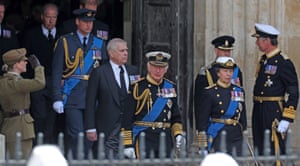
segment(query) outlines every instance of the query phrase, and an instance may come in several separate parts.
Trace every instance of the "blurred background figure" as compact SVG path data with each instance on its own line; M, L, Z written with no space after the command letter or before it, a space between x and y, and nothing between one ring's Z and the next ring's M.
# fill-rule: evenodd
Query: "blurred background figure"
M4 22L5 13L6 9L6 3L4 0L0 0L0 57L0 66L4 65L3 64L2 58L2 54L11 49L14 49L19 47L19 43L15 32L13 29L8 27ZM0 75L4 74L3 73L0 69Z
M60 33L56 27L56 24L58 16L58 8L55 4L49 3L44 5L42 9L42 14L39 16L43 22L38 25L29 29L29 30L24 33L24 38L22 42L21 41L22 46L26 48L28 54L34 54L39 58L40 62L45 68L46 87L42 90L31 93L31 99L30 112L34 120L35 131L36 135L41 131L44 135L44 143L56 143L56 136L58 132L63 132L64 128L64 123L63 114L59 115L52 109L52 104L50 90L51 90L52 70L52 62L54 50L54 44L58 37L59 37ZM29 78L33 78L34 70L28 65L27 71L24 75L24 77ZM56 125L58 128L57 130Z

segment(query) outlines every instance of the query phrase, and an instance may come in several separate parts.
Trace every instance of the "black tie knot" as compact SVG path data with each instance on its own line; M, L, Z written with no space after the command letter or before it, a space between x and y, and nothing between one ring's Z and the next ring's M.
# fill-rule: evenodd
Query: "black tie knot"
M48 32L48 39L51 43L54 39L54 38L51 32L51 29L49 29Z

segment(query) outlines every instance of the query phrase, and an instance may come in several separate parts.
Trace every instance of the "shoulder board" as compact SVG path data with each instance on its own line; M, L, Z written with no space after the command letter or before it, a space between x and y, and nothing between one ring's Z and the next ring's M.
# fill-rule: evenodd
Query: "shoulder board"
M146 77L142 77L136 81L135 81L134 85L135 84L142 81L146 79Z
M290 59L289 58L286 54L282 53L280 55L286 60Z
M165 78L163 79L169 82L174 85L176 85L176 83L167 79L168 78Z
M205 89L210 89L216 86L215 82L214 84L213 84L209 86L205 87Z
M202 75L206 75L206 72L205 72L207 68L207 67L204 66L200 68L199 74Z

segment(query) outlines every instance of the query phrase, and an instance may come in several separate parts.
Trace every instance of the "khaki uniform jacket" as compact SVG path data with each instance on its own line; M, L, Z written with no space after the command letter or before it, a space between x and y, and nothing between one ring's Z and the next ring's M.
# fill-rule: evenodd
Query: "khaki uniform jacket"
M15 110L29 109L30 105L30 93L41 89L45 87L44 66L39 66L35 68L35 77L32 79L23 79L20 75L13 73L5 73L0 80L0 102L3 111L3 115L8 112L11 112ZM16 132L21 132L23 140L33 138L35 137L34 132L33 123L33 119L30 114L19 115L21 116L9 117L4 117L3 122L0 129L0 133L5 134L7 142L14 142L16 139Z

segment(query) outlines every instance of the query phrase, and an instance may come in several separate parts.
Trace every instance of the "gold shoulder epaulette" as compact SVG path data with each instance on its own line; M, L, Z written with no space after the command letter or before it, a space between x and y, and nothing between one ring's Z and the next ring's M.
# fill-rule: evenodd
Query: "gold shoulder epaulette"
M143 77L139 78L136 82L135 80L135 84L146 79L145 77Z
M290 59L289 58L286 54L282 53L281 52L281 56L286 60Z
M176 83L166 78L163 78L174 85L176 85Z
M215 82L214 84L213 84L209 86L205 87L205 89L210 89L216 86Z

